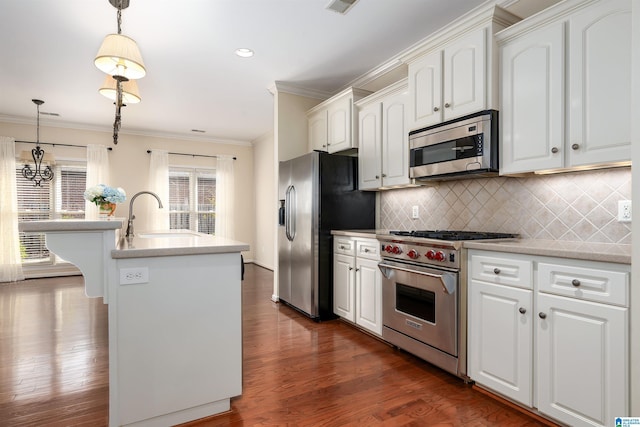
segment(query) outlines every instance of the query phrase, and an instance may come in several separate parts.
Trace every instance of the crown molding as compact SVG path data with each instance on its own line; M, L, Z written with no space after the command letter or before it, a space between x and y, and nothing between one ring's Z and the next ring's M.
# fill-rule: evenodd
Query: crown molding
M279 92L282 92L306 97L316 99L325 100L331 97L333 93L325 91L306 88L292 83L280 81L276 81L266 89L273 95Z
M204 136L195 136L183 134L133 129L121 129L118 134L122 135L143 136L148 137L201 142L241 146L254 146L250 141L243 140L223 139ZM91 125L73 122L61 121L52 121L40 119L40 125L55 128L77 130L91 131L111 134L113 131L112 127ZM23 124L35 126L35 120L22 117L5 115L0 114L0 123Z

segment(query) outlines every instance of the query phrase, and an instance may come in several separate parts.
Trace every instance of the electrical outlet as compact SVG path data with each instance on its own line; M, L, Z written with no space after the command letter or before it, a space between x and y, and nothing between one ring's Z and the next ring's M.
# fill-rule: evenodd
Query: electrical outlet
M413 205L415 206L412 206L412 218L415 219L419 219L419 207L417 205Z
M619 200L618 203L618 222L631 222L632 218L632 205L630 200Z
M147 267L141 267L137 268L120 268L120 285L135 284L149 283L149 272Z

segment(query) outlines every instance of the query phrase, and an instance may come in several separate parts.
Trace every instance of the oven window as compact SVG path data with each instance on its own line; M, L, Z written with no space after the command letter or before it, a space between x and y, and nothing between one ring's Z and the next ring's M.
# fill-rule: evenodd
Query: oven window
M435 323L435 293L430 291L420 289L402 284L396 283L395 287L396 291L396 309L402 312L432 323Z
M414 167L461 159L474 157L482 155L482 134L459 138L454 140L412 149L410 157L411 162L410 166Z

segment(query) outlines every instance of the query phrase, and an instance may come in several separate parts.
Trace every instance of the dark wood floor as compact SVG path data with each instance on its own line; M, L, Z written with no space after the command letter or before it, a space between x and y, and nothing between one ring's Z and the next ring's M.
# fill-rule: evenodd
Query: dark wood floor
M406 353L396 350L340 321L317 323L310 321L289 308L270 301L273 276L268 270L248 264L243 284L244 368L243 396L232 399L232 412L189 424L197 427L276 425L303 426L343 426L347 425L390 426L532 426L543 424L485 395L458 379ZM85 298L81 278L70 278L32 280L15 285L0 285L0 426L105 426L108 420L108 357L107 312L100 299Z

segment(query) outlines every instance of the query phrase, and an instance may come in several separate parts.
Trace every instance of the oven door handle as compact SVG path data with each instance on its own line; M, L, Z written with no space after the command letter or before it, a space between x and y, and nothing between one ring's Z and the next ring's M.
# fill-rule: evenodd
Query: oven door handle
M390 279L392 275L392 270L397 270L413 274L417 274L433 278L440 279L444 292L448 294L455 294L457 278L451 273L436 274L414 269L406 268L395 265L390 265L380 261L378 268L386 279Z

